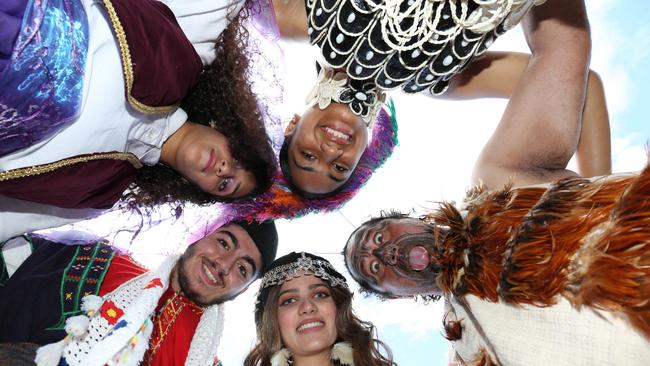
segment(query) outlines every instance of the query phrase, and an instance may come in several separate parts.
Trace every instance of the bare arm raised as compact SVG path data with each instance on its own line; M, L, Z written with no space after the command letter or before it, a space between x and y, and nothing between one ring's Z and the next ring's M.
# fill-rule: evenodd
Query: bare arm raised
M282 37L307 41L308 40L306 6L304 0L272 0L277 23Z
M496 189L514 179L515 185L527 185L548 182L576 174L566 169L566 165L575 151L579 139L588 73L591 44L589 29L583 0L548 0L546 4L533 8L523 25L532 55L496 130L484 148L475 166L474 181L484 181L488 188Z
M510 98L525 71L529 61L530 54L510 52L487 52L461 73L452 79L449 89L440 97L458 100L481 98L489 97L494 98ZM585 103L582 116L582 126L576 154L578 173L583 176L588 177L611 174L611 141L608 111L603 84L598 74L590 70L588 78Z

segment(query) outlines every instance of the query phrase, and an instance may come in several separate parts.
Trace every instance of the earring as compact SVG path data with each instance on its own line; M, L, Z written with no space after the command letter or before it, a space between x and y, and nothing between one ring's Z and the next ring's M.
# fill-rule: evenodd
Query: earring
M339 342L334 345L332 349L330 358L335 361L338 361L341 365L354 366L353 355L353 350L349 342Z
M271 365L274 366L288 366L291 364L290 361L291 355L288 349L284 348L282 348L282 349L278 351L272 356L271 361Z
M283 121L283 125L296 124L300 117L299 115L294 113L293 116L285 118Z

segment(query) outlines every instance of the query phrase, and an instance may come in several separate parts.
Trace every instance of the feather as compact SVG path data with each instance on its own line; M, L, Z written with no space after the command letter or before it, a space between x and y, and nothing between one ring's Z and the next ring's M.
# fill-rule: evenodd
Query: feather
M470 231L472 244L470 260L474 264L465 279L470 293L477 294L484 290L484 296L492 301L498 301L497 292L500 274L502 270L502 259L509 239L520 223L522 219L530 210L544 192L545 188L519 188L506 195L503 191L491 195L490 204L477 207L467 218L477 222L476 227Z
M338 361L341 365L354 366L353 354L353 350L351 344L347 342L337 342L333 347L331 353L331 360Z
M497 287L505 244L516 226L544 192L545 188L512 189L510 184L497 192L487 192L483 186L478 186L468 192L468 198L466 202L467 216L463 218L462 214L452 204L442 203L439 209L425 217L425 221L432 222L447 228L444 234L444 239L436 256L441 268L437 283L443 292L461 295L468 293L492 301L498 301Z
M564 295L576 307L587 306L624 315L634 327L650 337L650 166L639 176L607 177L590 181L579 178L570 178L557 182L547 190L539 187L515 189L508 187L496 192L488 192L480 186L470 192L466 217L450 203L442 203L439 209L425 216L424 220L441 228L443 239L436 244L435 258L440 268L436 283L443 293L458 296L470 294L495 303L500 299L511 304L553 305L559 295Z
M455 318L455 313L449 311L444 315L443 320L443 329L444 333L443 335L447 340L452 341L456 341L462 339L462 320L452 320L448 318L453 315Z
M650 339L650 164L639 176L633 179L614 208L610 218L593 230L584 238L581 249L571 263L569 279L567 287L567 296L576 307L589 306L596 309L618 313L626 317L633 327Z
M475 359L467 363L468 365L477 366L496 366L497 364L498 363L494 362L489 354L485 349L486 348L481 348L478 353Z
M282 349L278 351L272 356L271 361L271 366L289 366L289 360L291 356L291 355L288 349L284 348L282 348Z
M606 220L629 179L603 179L592 182L579 178L567 178L552 185L526 216L509 242L504 257L503 269L499 283L499 296L506 302L520 304L532 304L538 306L548 306L555 303L557 295L563 292L566 285L567 269L572 257L579 248L581 240L595 226Z

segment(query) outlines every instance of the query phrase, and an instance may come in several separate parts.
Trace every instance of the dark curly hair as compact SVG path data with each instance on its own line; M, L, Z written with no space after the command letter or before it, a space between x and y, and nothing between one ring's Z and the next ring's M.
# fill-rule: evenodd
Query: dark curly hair
M216 58L213 64L205 68L196 85L182 101L181 106L188 114L188 121L212 127L227 137L230 150L234 158L238 160L244 168L252 173L256 180L256 190L251 194L258 194L268 189L277 168L276 158L264 126L263 117L250 84L250 61L247 53L248 33L243 21L249 16L249 11L245 6L223 32L216 43ZM139 170L135 181L124 194L122 198L130 208L149 207L160 204L189 202L199 204L205 204L227 200L205 192L174 170L161 163L154 166L145 166Z

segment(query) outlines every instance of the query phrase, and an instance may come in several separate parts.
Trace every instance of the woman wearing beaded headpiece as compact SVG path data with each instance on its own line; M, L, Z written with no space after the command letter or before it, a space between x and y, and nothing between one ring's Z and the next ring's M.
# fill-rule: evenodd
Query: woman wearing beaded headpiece
M257 327L258 343L245 359L244 366L285 366L291 364L295 366L315 365L332 366L391 366L396 365L392 360L390 350L380 341L374 338L375 329L372 324L361 320L354 314L351 303L352 295L343 276L325 259L308 253L298 253L294 252L277 259L263 276L255 308L255 319ZM379 348L383 348L385 355Z
M427 90L434 95L440 95L446 91L452 77L465 69L475 57L484 53L497 37L516 25L532 6L546 0L497 0L493 1L421 0L307 0L301 1L273 0L281 33L286 37L308 37L311 43L318 46L326 66L320 71L319 82L307 99L309 107L302 116L297 116L289 125L280 158L282 170L291 188L299 194L309 197L324 197L337 192L344 187L348 178L354 174L356 165L367 143L367 133L363 125L370 126L381 107L384 97L383 90L400 88L409 94Z

